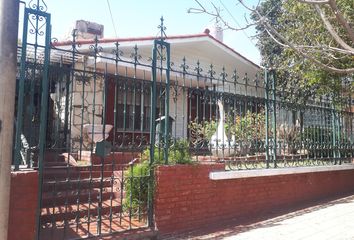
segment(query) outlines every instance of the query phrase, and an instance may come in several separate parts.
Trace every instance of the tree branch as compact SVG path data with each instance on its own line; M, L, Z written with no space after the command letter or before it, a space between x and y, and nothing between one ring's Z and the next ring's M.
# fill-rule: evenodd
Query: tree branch
M335 0L329 0L329 5L333 11L338 21L343 27L347 32L349 37L354 44L354 31L350 26L347 20L345 19L340 10L339 10Z
M299 2L308 4L321 5L325 4L330 6L338 22L341 24L348 34L348 35L352 42L354 42L354 31L351 27L347 20L344 17L339 9L337 5L336 0L296 0Z
M353 56L354 54L354 48L350 47L337 33L335 29L334 29L332 25L328 20L323 12L319 6L320 5L315 4L314 7L316 11L320 17L325 26L327 30L337 43L342 47L347 50L352 52Z
M244 26L245 27L237 28L233 27L227 23L220 14L220 10L212 3L215 11L210 11L204 8L202 4L197 0L194 1L201 7L199 8L190 8L187 12L194 13L204 13L214 17L221 21L226 28L237 31L243 30L255 25L263 25L269 36L278 44L284 47L293 49L298 54L306 59L307 59L319 67L327 71L343 75L354 73L354 68L348 68L342 69L327 65L316 58L310 55L310 52L315 53L322 53L328 57L334 58L333 53L338 53L354 56L354 48L348 45L338 34L324 14L318 5L330 5L335 14L337 20L347 31L354 43L354 33L353 31L338 9L335 0L297 0L298 2L315 5L315 8L326 28L336 42L345 49L321 45L314 46L298 45L294 44L277 31L274 27L270 25L266 16L260 14L257 9L248 7L242 0L237 0L245 9L257 15L258 20ZM303 50L310 49L307 51Z
M258 21L257 21L247 24L243 27L241 27L237 28L232 26L221 16L220 11L216 6L212 3L214 10L214 12L210 11L204 8L204 6L197 0L194 1L197 2L200 7L201 8L190 8L188 9L188 13L194 13L198 14L203 13L216 18L217 19L228 29L236 31L240 31L245 30L249 28L258 24Z
M341 75L347 74L354 73L354 68L341 69L326 65L313 57L308 55L299 49L284 37L276 30L270 25L265 21L262 24L273 34L277 37L283 42L300 55L305 58L309 60L318 66L325 70L333 72L339 74L343 74ZM260 15L258 12L256 13Z
M299 49L315 49L318 51L323 51L330 52L341 53L347 55L353 55L353 52L351 51L346 50L334 47L321 45L316 46L306 45L295 45L293 46ZM271 38L274 41L279 45L285 48L290 48L289 45L287 45L281 42L267 29L264 29Z
M296 0L301 3L312 4L328 4L329 2L329 0L317 0L319 1L313 0Z

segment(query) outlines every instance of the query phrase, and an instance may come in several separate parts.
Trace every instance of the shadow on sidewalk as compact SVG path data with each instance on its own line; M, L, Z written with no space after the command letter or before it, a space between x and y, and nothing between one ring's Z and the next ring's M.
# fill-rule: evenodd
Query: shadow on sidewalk
M331 207L335 205L349 203L354 201L354 193L351 195L338 199L338 195L334 201L333 197L324 199L323 200L304 204L295 208L281 209L263 214L259 214L263 216L256 219L234 219L211 226L205 226L205 228L195 230L177 235L161 236L161 239L170 240L180 239L197 240L214 240L222 239L226 237L232 236L255 229L261 228L265 228L282 225L281 224L282 221L290 219L310 213L314 212Z

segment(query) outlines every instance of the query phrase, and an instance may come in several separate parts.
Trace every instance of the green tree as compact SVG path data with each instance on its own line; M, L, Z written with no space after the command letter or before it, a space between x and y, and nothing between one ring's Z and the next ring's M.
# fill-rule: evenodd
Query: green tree
M331 16L331 10L324 3L322 7L316 4L305 4L296 0L292 0L284 2L271 0L267 0L258 6L257 11L252 12L252 20L258 23L256 28L258 33L258 46L261 50L263 65L277 68L280 76L282 85L287 89L292 89L298 92L305 97L306 93L311 94L316 91L320 94L331 92L337 95L342 94L343 86L343 82L351 75L350 71L344 76L342 70L349 69L354 66L353 58L354 54L346 51L341 51L341 46L339 42L353 43L349 36L335 18L329 18L323 16ZM348 19L352 20L354 17L354 12L352 6L354 2L346 0L339 0L338 4L343 9L342 14ZM277 38L275 34L280 35L292 40L294 48L285 43ZM267 25L261 24L260 17L267 15L268 21ZM329 31L333 32L336 37L338 33L338 42L335 38ZM328 30L328 21L331 21L330 25L332 30ZM270 25L273 30L268 30ZM349 86L345 84L345 89ZM352 47L347 46L348 50Z

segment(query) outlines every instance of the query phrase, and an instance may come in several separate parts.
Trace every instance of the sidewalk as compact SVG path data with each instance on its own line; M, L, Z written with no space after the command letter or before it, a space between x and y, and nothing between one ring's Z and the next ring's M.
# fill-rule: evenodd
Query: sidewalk
M176 239L207 240L215 239L234 240L285 240L327 240L345 240L354 239L354 195L343 198L300 210L274 218L248 225L236 226L228 226L217 229L202 230L180 236L175 236L167 239Z

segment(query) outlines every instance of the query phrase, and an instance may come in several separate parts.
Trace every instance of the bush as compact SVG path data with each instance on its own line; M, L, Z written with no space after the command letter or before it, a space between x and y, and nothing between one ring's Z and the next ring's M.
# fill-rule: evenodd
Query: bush
M217 125L216 121L212 120L210 121L201 121L203 122L192 121L188 126L190 130L190 136L191 144L196 148L200 148L208 144L212 136L216 131L217 127Z
M266 134L265 121L265 115L264 111L256 113L248 111L243 115L230 115L226 117L224 124L225 128L225 132L228 138L235 136L236 141L242 142L259 141L264 139ZM201 122L193 121L189 124L189 128L191 132L192 145L198 146L205 141L209 142L212 136L216 132L218 125L217 121L212 120L210 121L203 121Z
M123 203L123 208L126 210L130 210L134 212L147 210L148 198L148 183L150 175L150 171L156 166L159 165L164 164L163 149L155 148L154 153L154 164L152 165L149 164L150 158L150 152L147 148L143 153L141 158L141 162L131 167L125 171L125 179L127 180L124 185L125 193L125 197ZM192 162L191 156L189 152L189 145L188 141L184 140L178 140L169 147L169 152L168 156L169 164L191 164Z
M150 167L148 162L142 162L130 167L130 168L125 171L125 177L126 181L124 183L125 194L123 204L123 210L127 210L131 209L133 211L143 211L147 209L148 195L148 182L150 174Z
M185 140L178 140L173 143L173 142L169 143L171 144L169 148L168 155L168 163L171 164L190 164L192 160L189 151L189 142ZM159 148L155 147L154 152L154 165L160 165L165 163L164 160L164 152L162 148ZM150 160L150 150L146 149L143 153L141 158L142 162L149 162Z
M189 142L185 140L177 140L169 149L169 155L168 157L169 163L174 164L191 164L192 161L191 156L189 152Z
M239 141L244 142L264 140L266 134L265 123L265 114L263 111L258 113L254 113L249 111L247 111L244 116L235 116L235 119L231 122L226 125L228 126L229 124L230 128L229 132L230 130L231 135L234 135L236 140Z

